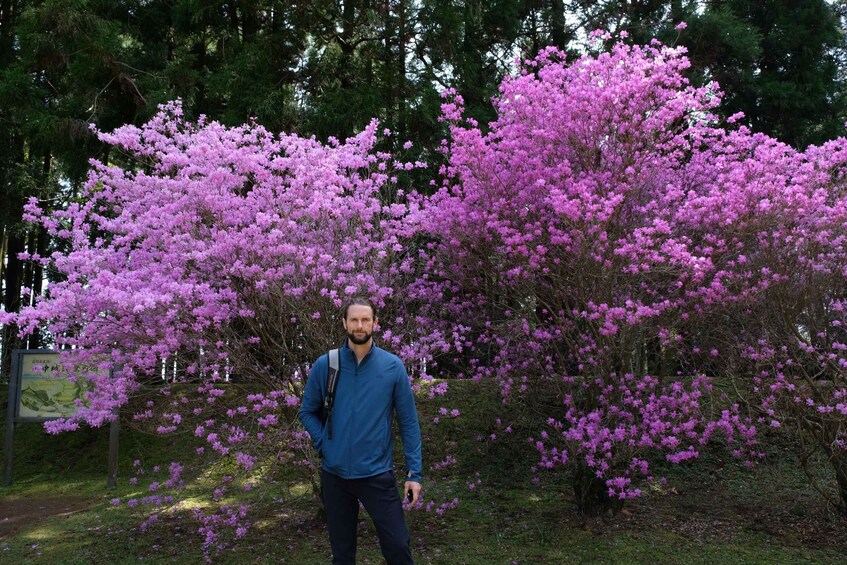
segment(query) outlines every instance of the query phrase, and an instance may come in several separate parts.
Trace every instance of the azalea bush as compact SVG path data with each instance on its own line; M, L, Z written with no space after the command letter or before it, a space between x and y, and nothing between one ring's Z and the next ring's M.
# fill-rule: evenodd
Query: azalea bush
M679 363L731 379L738 397L754 417L757 425L787 432L799 445L798 458L815 484L809 463L816 452L822 452L832 469L836 490L819 487L836 508L847 509L844 423L846 384L842 305L847 259L845 252L845 142L843 138L799 152L775 140L741 128L737 131L715 131L688 166L698 181L677 213L677 225L688 234L696 252L708 260L707 283L687 290L691 313L678 345Z
M800 373L782 377L806 383L782 387L763 382L765 371L751 365L756 348L778 343L794 366L810 366L788 350L810 353L822 331L808 325L812 303L840 315L842 225L841 158L843 141L801 155L785 145L732 123L720 124L711 112L721 100L716 84L694 89L684 78L685 51L656 44L645 46L617 45L568 64L563 53L551 49L526 62L520 75L506 79L495 102L499 117L487 130L462 117L462 99L449 93L443 116L452 125L442 188L422 206L422 228L434 238L427 255L430 278L412 285L422 298L444 298L449 315L438 337L450 362L463 364L465 377L499 379L505 403L519 395L531 401L542 381L560 382L562 409L549 415L548 427L533 438L543 468L571 467L577 507L589 513L619 506L623 500L640 494L638 478L654 479L650 464L658 455L673 463L695 460L706 443L718 439L749 466L762 456L757 447L757 428L799 418L775 406L785 391L794 410L806 408L806 431L829 456L840 448L843 384L840 342L816 352L842 385L826 384L826 407L819 408L820 385ZM715 393L711 377L736 374L750 394L731 398ZM816 434L822 413L830 414L827 434ZM805 300L774 300L776 291ZM830 319L822 318L814 327L830 327Z
M714 118L709 111L719 102L712 87L694 89L681 77L687 63L680 50L661 46L633 47L618 45L613 50L567 64L564 54L551 49L525 64L522 75L505 80L495 104L499 115L486 134L474 123L462 118L461 99L455 96L445 104L445 118L452 122L444 185L426 206L424 227L441 242L431 250L434 278L415 287L424 296L446 296L452 317L463 325L454 346L458 352L472 340L484 345L470 349L470 376L500 380L504 398L535 394L535 382L559 380L564 400L561 410L549 415L549 428L533 439L541 455L541 467L572 466L575 498L581 511L596 512L639 494L636 478L651 475L649 460L657 453L676 463L697 457L699 448L718 431L746 457L755 457L755 429L732 408L712 415L704 409L712 387L704 375L681 379L669 371L677 336L691 308L687 290L707 282L707 258L697 253L674 217L696 179L689 176L688 164L701 136L711 136Z
M45 215L34 200L28 207L28 219L41 223L69 247L48 257L33 257L64 275L33 308L23 309L16 322L27 330L46 324L62 351L65 370L88 379L93 387L76 416L46 424L51 432L75 429L81 422L96 426L113 418L132 398L147 397L132 404L133 422L160 434L191 432L198 438L197 455L206 455L206 463L231 465L214 492L257 483L276 464L299 464L312 476L315 462L308 439L295 417L310 362L341 341L340 305L357 293L372 296L396 331L380 335L388 348L396 348L403 324L392 319L413 266L405 245L408 210L395 175L423 164L401 163L375 149L379 136L376 121L353 139L326 143L291 135L274 136L255 123L229 129L215 122L184 120L179 103L170 103L144 127L125 127L99 136L124 154L124 166L94 161L81 199L62 211ZM242 510L229 508L211 517L197 510L209 548L216 547L216 525L233 526L242 533L248 523ZM178 472L155 482L156 489L181 486L188 473L180 462L173 463ZM101 370L81 372L94 360ZM151 492L151 505L165 500Z
M729 378L755 413L759 424L790 433L799 445L798 456L813 483L838 509L847 510L847 456L844 424L847 413L847 365L844 324L845 275L847 271L844 174L847 145L844 138L799 152L761 136L729 137L739 153L747 156L741 163L712 153L710 160L724 161L719 175L708 180L696 196L692 196L681 220L712 257L716 272L714 284L699 295L698 313L710 310L718 314L699 319L701 328L690 333L690 348L695 358L708 348L722 351L713 369ZM835 490L818 486L809 466L813 454L821 452L833 471ZM733 183L741 187L731 192L717 187ZM717 311L708 304L721 301L726 305ZM705 235L720 232L720 237Z

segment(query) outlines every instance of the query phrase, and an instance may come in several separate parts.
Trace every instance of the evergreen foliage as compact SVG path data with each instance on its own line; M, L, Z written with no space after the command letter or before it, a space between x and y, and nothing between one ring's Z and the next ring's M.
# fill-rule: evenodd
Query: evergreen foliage
M747 123L756 131L761 131L799 148L812 144L818 144L842 134L845 115L843 79L839 77L838 50L842 49L844 31L831 5L824 0L797 2L789 0L712 0L703 14L693 18L681 41L689 47L693 66L703 78L717 81L725 93L724 108L726 115L743 111Z

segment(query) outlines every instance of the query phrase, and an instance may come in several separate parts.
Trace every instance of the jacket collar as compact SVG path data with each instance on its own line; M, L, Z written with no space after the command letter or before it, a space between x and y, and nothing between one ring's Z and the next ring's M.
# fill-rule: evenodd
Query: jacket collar
M371 347L362 359L359 365L363 364L378 347L375 340L372 338ZM349 351L349 355L355 355L354 351L349 346L349 338L345 338L341 348Z

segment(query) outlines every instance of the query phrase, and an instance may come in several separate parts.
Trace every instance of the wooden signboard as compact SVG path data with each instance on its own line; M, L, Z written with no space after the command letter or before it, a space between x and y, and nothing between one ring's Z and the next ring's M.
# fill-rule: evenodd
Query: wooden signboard
M9 388L5 446L5 458L3 486L9 486L11 482L13 458L12 454L14 430L16 424L22 422L44 422L60 418L74 417L84 401L89 384L84 378L71 378L59 372L59 353L49 350L13 350ZM109 475L106 486L114 486L116 481L118 422L116 417L112 422L110 432Z

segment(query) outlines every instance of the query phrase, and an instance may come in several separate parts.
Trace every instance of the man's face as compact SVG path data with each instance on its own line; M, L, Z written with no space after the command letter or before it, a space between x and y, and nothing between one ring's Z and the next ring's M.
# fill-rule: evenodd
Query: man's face
M349 340L354 344L361 345L368 343L372 338L374 326L377 320L374 318L372 309L368 306L364 305L351 305L348 309L346 317L343 322Z

